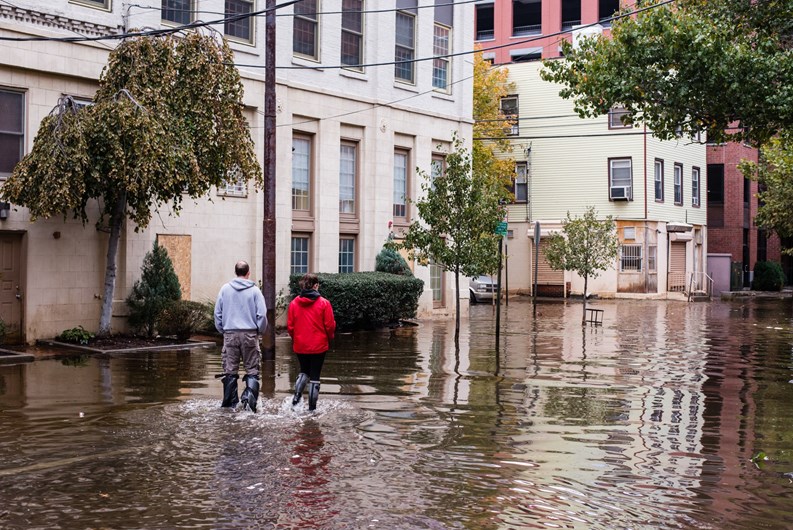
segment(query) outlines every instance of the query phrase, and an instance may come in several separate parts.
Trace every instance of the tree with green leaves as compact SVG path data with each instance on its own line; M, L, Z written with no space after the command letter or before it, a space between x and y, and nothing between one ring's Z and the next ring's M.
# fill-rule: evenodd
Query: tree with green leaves
M555 269L575 272L584 279L582 324L586 322L586 306L588 282L588 278L597 278L602 271L614 266L619 250L619 244L613 219L609 216L600 221L594 208L590 205L582 216L573 218L568 210L567 216L563 223L562 231L551 235L548 248L545 255L550 266Z
M512 157L497 156L497 152L502 154L511 152L511 145L507 135L512 125L501 109L501 99L514 90L514 84L508 82L508 69L504 67L494 67L484 60L481 52L476 52L474 56L473 81L473 120L472 169L475 174L486 175L495 180L501 180L506 188L510 187L515 173L515 163Z
M96 226L106 228L109 235L99 334L109 335L116 274L116 261L122 228L128 218L138 231L147 227L154 211L167 203L175 214L179 212L183 195L196 198L206 195L212 186L223 185L228 176L261 185L262 176L243 111L243 90L239 74L233 64L233 53L222 37L191 32L182 37L164 36L127 39L111 52L92 105L80 109L67 97L42 121L31 152L18 164L0 192L2 200L29 208L31 220L69 213L87 223L90 203L98 202L101 214Z
M141 278L134 283L132 290L126 301L130 309L129 322L133 327L143 329L148 337L153 337L158 320L163 311L176 301L181 300L181 288L171 260L166 249L155 242L152 251L148 252L144 258L141 270Z
M755 220L756 224L776 233L782 239L793 237L793 217L791 213L793 209L793 130L782 134L768 141L761 149L761 155L758 163L745 161L739 166L744 175L757 179L761 186L758 195L760 205ZM785 248L782 253L793 255L793 248Z
M574 99L576 110L582 118L605 114L615 105L627 109L624 123L645 122L657 137L670 140L685 132L692 137L703 131L711 141L741 140L759 146L783 130L793 130L793 3L788 0L678 0L671 3L664 0L642 1L639 14L614 21L610 35L583 39L577 48L563 41L564 60L546 60L542 78L563 85L560 96Z
M488 174L472 172L471 154L456 135L453 141L453 150L446 155L445 171L434 178L420 169L418 173L422 180L423 197L415 202L419 216L410 225L403 240L395 246L407 249L411 258L424 263L432 262L455 274L456 314L455 340L459 339L460 306L460 274L468 277L496 271L498 264L498 237L494 231L506 213L502 204L505 190L500 180Z

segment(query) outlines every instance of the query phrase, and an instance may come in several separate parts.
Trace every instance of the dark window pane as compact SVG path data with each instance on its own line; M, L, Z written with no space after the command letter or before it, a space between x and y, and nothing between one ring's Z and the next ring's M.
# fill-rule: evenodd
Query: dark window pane
M293 43L293 51L296 53L313 57L316 55L315 37L316 23L296 17L294 20Z
M171 22L178 24L189 24L191 21L191 13L192 5L191 0L162 0L162 19Z
M22 133L24 129L24 94L17 92L10 92L0 91L0 132Z
M19 135L4 134L0 133L0 175L5 176L9 175L22 156L22 152L23 136Z
M252 18L243 18L239 20L224 23L224 31L226 35L248 41L252 41L251 28L251 24ZM240 14L252 13L252 3L245 0L226 0L225 5L225 12L227 17Z

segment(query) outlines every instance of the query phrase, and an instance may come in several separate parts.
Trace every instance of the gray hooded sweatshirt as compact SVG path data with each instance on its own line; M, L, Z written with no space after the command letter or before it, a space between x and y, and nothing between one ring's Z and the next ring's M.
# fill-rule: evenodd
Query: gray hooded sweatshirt
M214 319L216 328L220 333L234 331L257 331L262 334L267 326L266 305L262 292L253 281L242 278L236 278L223 286L220 291L215 306Z

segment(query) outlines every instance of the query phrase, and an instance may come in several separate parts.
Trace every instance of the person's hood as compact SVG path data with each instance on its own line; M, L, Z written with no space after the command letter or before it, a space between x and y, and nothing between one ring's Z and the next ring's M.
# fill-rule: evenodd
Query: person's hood
M310 290L305 290L301 291L300 295L296 299L299 304L306 306L313 304L320 296L320 293L316 290L312 289Z
M248 289L257 285L252 281L248 279L240 278L235 278L229 283L235 290L240 291Z

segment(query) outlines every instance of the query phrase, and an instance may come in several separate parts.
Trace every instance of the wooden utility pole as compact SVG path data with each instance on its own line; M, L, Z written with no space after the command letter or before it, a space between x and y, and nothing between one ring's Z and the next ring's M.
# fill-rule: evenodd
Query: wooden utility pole
M275 0L266 0L265 35L264 137L264 172L263 245L262 251L263 269L263 291L267 308L268 327L263 338L262 360L275 360L275 308L276 302L275 291L276 269L276 203L275 199L276 183L276 104L275 81L276 35L276 23Z

